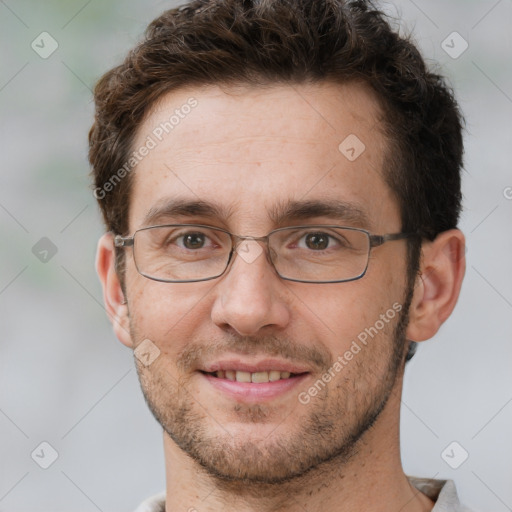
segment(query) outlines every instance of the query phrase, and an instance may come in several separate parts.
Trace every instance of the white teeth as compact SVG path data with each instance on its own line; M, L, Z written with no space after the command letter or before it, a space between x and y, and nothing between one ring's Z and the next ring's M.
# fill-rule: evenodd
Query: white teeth
M264 382L268 382L269 380L269 375L267 371L263 371L259 372L255 372L251 374L251 381L254 383Z
M281 372L276 370L266 371L252 372L228 370L224 371L220 370L215 372L215 376L218 378L225 378L231 381L234 381L250 383L262 383L273 382L282 379L286 379L290 377L291 373L289 372Z
M240 371L236 371L236 380L239 382L251 382L251 374L250 372Z
M281 376L281 372L273 370L269 372L269 378L268 380L272 382L273 381L275 381L280 380Z

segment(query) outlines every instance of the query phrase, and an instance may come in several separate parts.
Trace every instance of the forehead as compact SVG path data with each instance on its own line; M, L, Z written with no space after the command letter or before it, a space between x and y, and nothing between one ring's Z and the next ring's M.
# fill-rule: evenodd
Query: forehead
M283 205L305 202L342 202L353 210L360 210L375 228L383 218L398 216L397 205L382 176L386 145L380 120L382 114L377 101L369 90L359 84L320 83L304 85L275 85L264 87L230 87L212 86L180 89L163 96L153 107L138 130L133 149L141 154L140 148L149 147L134 169L130 211L130 230L137 229L161 206L175 201L208 203L214 206L206 216L211 219L232 223L230 229L271 229L276 227L276 208L284 214ZM218 219L215 212L230 212Z

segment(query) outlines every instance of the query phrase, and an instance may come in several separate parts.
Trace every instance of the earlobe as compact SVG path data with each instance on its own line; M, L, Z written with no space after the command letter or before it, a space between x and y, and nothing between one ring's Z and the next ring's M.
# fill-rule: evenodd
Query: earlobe
M128 308L115 266L115 255L113 241L113 237L111 233L106 233L100 239L97 246L96 263L96 268L103 290L103 295L105 307L108 316L113 326L114 331L119 340L125 345L129 347L133 346L129 328L129 315Z
M406 335L408 339L415 341L423 341L432 338L452 312L458 299L465 271L465 240L461 230L453 229L441 233L431 242L423 243L420 267L420 274L416 281L413 297L409 313L409 322Z

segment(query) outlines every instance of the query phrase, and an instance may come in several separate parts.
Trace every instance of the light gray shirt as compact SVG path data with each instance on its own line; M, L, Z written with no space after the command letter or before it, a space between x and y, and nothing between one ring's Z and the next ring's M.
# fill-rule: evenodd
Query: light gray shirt
M435 502L432 512L472 512L460 503L453 480L438 480L412 477L408 477L412 485ZM135 512L165 512L165 492L164 492L148 499L139 505Z

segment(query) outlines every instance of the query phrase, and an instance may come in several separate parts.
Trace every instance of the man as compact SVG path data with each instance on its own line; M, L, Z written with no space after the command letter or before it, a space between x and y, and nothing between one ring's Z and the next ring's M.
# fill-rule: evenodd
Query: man
M399 454L399 414L404 368L417 343L431 338L455 308L464 273L464 236L457 228L461 197L462 136L460 115L453 96L441 78L428 70L414 45L391 30L385 17L369 1L319 0L202 0L165 12L148 27L145 40L101 79L95 90L96 118L89 136L95 191L108 231L99 241L97 263L107 310L120 341L133 349L141 385L150 410L163 428L167 483L165 493L142 504L138 511L390 511L461 510L453 482L406 477Z

